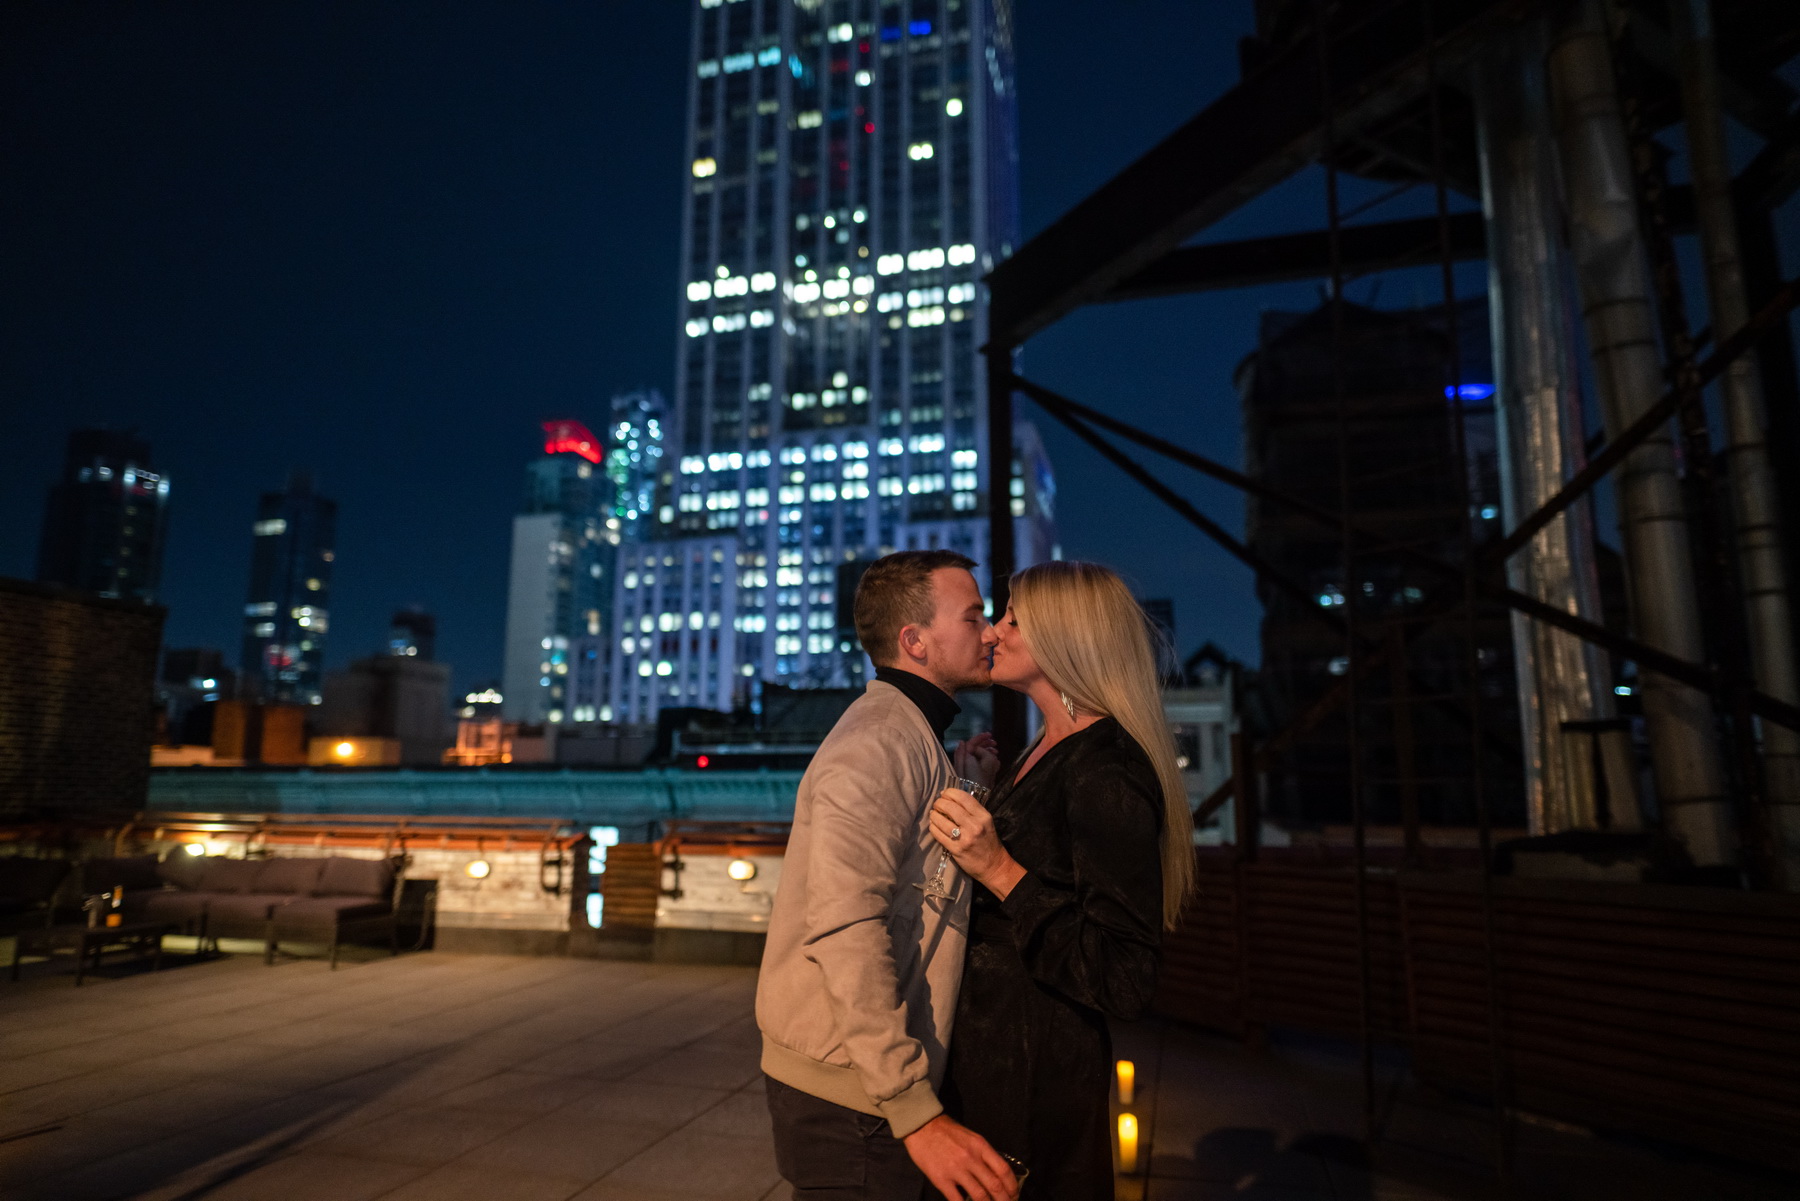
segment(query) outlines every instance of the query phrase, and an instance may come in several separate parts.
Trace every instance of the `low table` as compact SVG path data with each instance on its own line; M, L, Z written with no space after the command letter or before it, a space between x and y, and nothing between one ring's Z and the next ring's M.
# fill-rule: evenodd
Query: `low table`
M70 947L76 952L75 986L79 987L90 967L97 970L105 953L112 949L129 950L139 958L149 955L152 959L152 970L160 970L163 937L177 930L176 924L164 922L137 922L114 926L63 925L19 930L17 934L10 976L15 982L19 979L22 958L28 953L52 957L57 948Z

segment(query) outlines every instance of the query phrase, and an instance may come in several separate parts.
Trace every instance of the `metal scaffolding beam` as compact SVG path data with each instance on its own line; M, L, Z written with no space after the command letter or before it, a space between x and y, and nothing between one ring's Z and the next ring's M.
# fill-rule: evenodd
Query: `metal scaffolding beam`
M1000 346L1013 347L1082 305L1095 302L1205 228L1320 158L1325 142L1325 99L1319 87L1319 46L1310 32L1262 69L1240 82L996 267L990 275L990 340ZM1339 138L1368 126L1420 97L1428 86L1427 41L1416 3L1388 3L1332 34L1332 123ZM1527 0L1439 0L1434 69L1446 74L1475 52L1499 23L1535 6Z

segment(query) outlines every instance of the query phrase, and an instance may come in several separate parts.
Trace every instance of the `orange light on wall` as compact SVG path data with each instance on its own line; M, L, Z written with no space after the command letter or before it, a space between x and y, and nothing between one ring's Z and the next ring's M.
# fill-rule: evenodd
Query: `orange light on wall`
M1138 1157L1138 1119L1132 1113L1121 1113L1118 1118L1119 1170L1123 1174L1133 1174L1137 1171Z
M1116 1064L1118 1101L1123 1105L1133 1104L1135 1092L1135 1066L1132 1060L1120 1059Z
M355 747L353 743L345 741L337 744L334 748L334 754L341 759L349 759L355 754Z

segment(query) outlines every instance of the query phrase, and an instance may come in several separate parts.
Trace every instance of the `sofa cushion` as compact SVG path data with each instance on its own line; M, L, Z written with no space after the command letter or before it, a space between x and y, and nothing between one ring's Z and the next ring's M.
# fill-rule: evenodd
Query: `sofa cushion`
M259 922L266 920L272 910L283 906L291 900L290 896L283 894L254 893L250 894L215 894L208 900L207 911L209 921L224 923Z
M224 894L254 892L263 867L262 861L235 859L220 857L209 857L203 861L204 869L198 877L197 887L206 892Z
M160 921L180 924L197 920L205 914L209 897L205 894L160 889L129 892L124 896L124 910L130 920Z
M339 922L388 915L391 911L388 902L348 896L302 898L281 906L274 913L277 929L329 927Z
M321 897L348 896L385 899L391 891L394 877L394 865L389 859L375 860L333 856L326 860L318 882L313 889L314 895Z
M314 857L302 858L278 858L262 860L262 872L257 878L256 889L261 893L303 896L310 895L318 882L326 860Z
M157 861L154 855L132 857L92 859L81 864L81 885L84 893L93 894L119 887L129 890L161 888L161 881L157 873Z
M163 858L157 865L157 875L164 883L184 890L195 891L201 887L202 879L207 870L208 860L202 856L188 854L184 847L178 847Z

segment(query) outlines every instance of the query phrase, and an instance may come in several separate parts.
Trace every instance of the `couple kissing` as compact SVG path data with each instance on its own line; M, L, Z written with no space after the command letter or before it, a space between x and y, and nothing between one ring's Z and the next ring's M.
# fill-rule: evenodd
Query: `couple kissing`
M1142 1014L1155 982L1162 930L1171 924L1192 881L1191 815L1165 718L1149 625L1119 576L1096 564L1051 561L1013 576L1009 609L990 625L969 558L950 550L892 553L869 566L854 596L854 625L877 673L820 746L799 786L792 835L768 930L756 1005L778 1168L799 1201L1113 1197L1108 1098L1112 1054L1106 1020ZM993 684L1024 692L1041 714L1040 735L1014 763L1001 765L992 735L975 735L947 754L942 737L959 712L955 693Z

